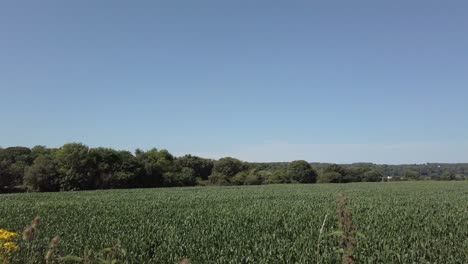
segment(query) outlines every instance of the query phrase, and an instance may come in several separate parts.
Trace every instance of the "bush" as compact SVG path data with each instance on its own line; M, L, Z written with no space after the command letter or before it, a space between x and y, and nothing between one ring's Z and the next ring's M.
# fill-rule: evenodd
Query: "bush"
M245 172L240 172L233 176L230 181L232 185L244 185L245 180L247 177L248 173L244 171Z
M252 172L247 175L244 180L244 185L258 185L262 184L262 180L260 176L260 175L255 172Z
M230 182L228 181L226 176L216 172L214 173L208 177L209 182L214 185L230 185Z

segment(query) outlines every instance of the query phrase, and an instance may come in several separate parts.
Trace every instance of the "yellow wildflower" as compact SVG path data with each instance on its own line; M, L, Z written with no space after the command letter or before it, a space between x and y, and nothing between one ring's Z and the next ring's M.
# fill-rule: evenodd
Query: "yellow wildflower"
M0 240L9 240L19 237L19 235L17 233L11 232L1 229L0 230Z
M8 253L12 253L17 252L20 248L16 243L12 242L7 242L5 243L4 243L2 247L3 247L4 250Z
M0 263L4 263L5 264L10 263L9 260L12 254L20 250L20 247L14 242L12 242L12 240L18 238L19 234L12 232L7 231L3 229L0 229Z

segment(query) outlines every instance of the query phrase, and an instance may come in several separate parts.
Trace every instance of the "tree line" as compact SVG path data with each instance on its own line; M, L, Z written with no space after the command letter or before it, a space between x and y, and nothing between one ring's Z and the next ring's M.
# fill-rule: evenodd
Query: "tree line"
M161 187L207 185L252 185L278 183L327 183L372 182L391 180L415 180L424 179L447 180L467 180L468 164L385 165L377 165L369 163L361 163L345 165L318 163L309 163L303 160L275 163L249 163L230 157L213 160L190 155L176 157L166 150L151 149L146 151L138 149L133 153L109 148L92 148L80 143L68 143L59 148L49 148L42 146L0 148L0 192L10 192L33 191L44 192L103 189Z

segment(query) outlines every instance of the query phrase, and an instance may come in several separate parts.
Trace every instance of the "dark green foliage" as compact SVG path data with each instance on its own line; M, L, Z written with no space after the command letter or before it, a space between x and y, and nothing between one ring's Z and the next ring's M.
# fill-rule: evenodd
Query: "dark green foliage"
M377 182L382 181L383 177L384 177L382 173L380 171L376 170L371 170L364 172L362 175L361 181L366 182Z
M211 184L222 185L241 185L246 184L246 181L253 184L253 183L260 182L261 184L261 180L257 181L252 179L262 177L259 175L252 176L256 174L256 170L249 171L249 168L247 164L237 159L229 157L225 157L220 159L214 163L212 174L208 177Z
M217 172L213 172L208 178L210 184L217 185L230 185L231 183L230 179L224 175L221 174Z
M287 170L285 169L279 169L281 170L276 170L272 172L269 174L267 179L268 183L274 184L285 183L290 183L290 180L287 174Z
M230 179L230 183L234 185L258 185L262 184L263 178L262 180L262 176L256 169L252 169L248 171L243 171L238 173Z
M412 170L407 170L404 175L405 179L414 180L416 180L420 178L420 176L419 172Z
M107 148L96 148L90 150L89 154L92 166L92 172L94 184L95 187L100 189L113 188L125 188L136 187L137 176L141 173L141 167L136 158L129 151L118 151Z
M51 149L44 146L37 145L32 148L31 149L30 157L34 160L40 155L53 155L53 151L55 151L55 149Z
M229 157L225 157L220 159L214 163L213 172L214 173L219 174L228 178L232 177L238 173L247 169L247 166L241 161L237 159Z
M185 155L185 156L177 158L176 161L177 165L181 167L184 167L193 169L195 177L198 177L204 180L208 179L208 177L211 173L214 165L214 162L211 160L202 158L195 156L189 155Z
M16 162L22 162L26 164L31 164L34 159L31 156L31 151L29 148L23 147L11 147L3 149L0 152L0 159L4 161L9 161L13 163Z
M3 160L0 160L0 192L3 192L15 186L15 184L17 181L10 171L11 162Z
M308 163L304 161L261 163L247 163L231 157L222 158L217 161L190 155L175 157L166 150L151 149L147 151L136 150L135 155L128 151L120 151L109 148L91 148L79 143L70 143L56 149L43 146L36 146L30 149L26 147L16 147L0 148L0 192L40 191L71 190L108 189L115 188L137 188L204 185L237 185L295 183L334 183L418 180L468 180L468 164L454 164L432 163L417 165L378 165L370 163L339 164L317 163Z
M57 151L55 155L59 165L60 178L59 180L60 190L68 191L69 190L84 190L93 188L93 181L91 169L93 164L89 152L89 148L83 144L77 143L70 143L63 146Z
M58 183L59 176L58 171L58 167L57 163L54 158L48 155L44 155L40 154L34 161L31 167L29 167L24 178L24 183L28 189L34 191L46 192L59 191L59 181Z
M21 184L26 170L28 166L32 163L33 159L31 156L31 149L24 147L8 147L10 148L0 149L0 193L5 189L12 189Z
M164 185L164 173L175 172L175 168L174 157L166 150L158 150L154 148L146 152L139 150L136 151L136 157L138 161L142 164L143 168L143 172L140 176L139 180L141 187L158 187Z
M288 166L287 173L288 177L292 182L307 183L315 183L317 175L316 171L312 168L310 164L303 160L298 160L296 161L292 161Z
M244 185L258 185L262 184L262 178L260 173L253 169L254 170L249 171L249 172L246 176L244 180Z
M177 171L171 171L164 174L164 186L193 186L197 183L195 171L192 168L184 167Z
M109 188L111 184L113 176L119 171L120 163L120 158L117 151L107 148L96 148L89 151L90 164L92 164L92 168L90 168L93 180L95 186L99 188Z
M333 171L326 171L328 172L321 173L318 177L318 182L321 183L338 183L342 182L342 178L343 178L341 174L337 172Z
M136 158L131 152L127 151L117 151L120 158L119 163L118 170L115 175L111 178L111 182L110 184L111 188L122 188L137 187L138 183L137 181L143 170L142 165L138 162Z
M331 165L330 165L326 168L325 168L324 172L335 172L343 176L349 173L348 169L344 167L337 164L333 164Z
M247 171L243 171L238 173L237 174L230 178L230 183L234 185L244 185L245 180L248 174L248 172Z
M454 180L456 179L456 175L452 172L446 171L448 172L444 172L441 176L440 179L443 180Z
M343 183L364 181L368 181L372 182L381 181L383 176L379 171L375 169L371 166L366 165L362 165L358 167L349 167L341 166L336 164L332 164L324 168L319 178L319 183Z

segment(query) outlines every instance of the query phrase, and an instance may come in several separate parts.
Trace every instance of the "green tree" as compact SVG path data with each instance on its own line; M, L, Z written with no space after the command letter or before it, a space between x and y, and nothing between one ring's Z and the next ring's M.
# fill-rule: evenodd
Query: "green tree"
M255 169L251 169L247 174L244 180L244 185L258 185L262 184L262 177L260 172Z
M29 148L25 147L21 147L17 146L19 147L9 147L1 150L0 153L0 160L15 162L22 162L28 165L32 163L34 159L31 156L31 151Z
M80 190L93 189L93 185L92 170L93 166L92 161L89 155L89 148L81 143L70 143L64 145L59 149L57 151L55 156L59 166L60 180L59 178L60 189L65 191L72 190Z
M420 176L419 172L412 170L407 170L405 173L404 178L408 180L419 180Z
M343 182L355 182L368 181L364 179L363 180L364 175L369 172L373 170L372 166L366 163L360 163L356 164L353 164L350 168L346 168L346 172L343 178Z
M233 185L244 185L245 179L247 178L248 172L246 171L242 171L238 173L230 178L230 183Z
M89 169L91 169L93 184L96 188L100 189L101 188L105 189L111 187L111 182L114 175L119 171L120 163L120 157L117 151L109 148L99 148L94 148L89 150L89 155L90 163L93 167Z
M436 180L441 180L441 174L439 173L431 173L429 177L431 178L429 179Z
M31 149L24 147L8 147L0 150L0 192L7 190L11 190L18 186L22 185L25 173L29 165L31 165L33 160L31 156Z
M231 178L233 178L234 177L229 178L217 172L213 171L213 173L208 177L209 183L216 185L231 185ZM236 181L237 183L237 180Z
M32 165L26 172L24 183L29 190L43 192L50 192L59 190L58 173L58 167L56 162L52 156L46 155L39 155L34 161Z
M92 172L94 185L97 188L131 188L136 186L137 177L141 172L141 168L135 157L129 151L118 151L108 148L95 148L90 150L89 154L93 168Z
M46 147L44 146L38 145L31 148L31 152L30 155L33 160L34 160L40 155L51 155L53 150Z
M192 168L183 167L176 171L171 171L164 173L164 181L163 185L166 186L192 186L196 185L197 181L196 179L195 172Z
M338 183L343 182L343 177L340 173L333 171L329 171L319 174L318 179L317 178L318 183Z
M324 171L327 172L336 172L342 175L346 175L348 172L348 170L344 167L337 164L332 164L328 166L327 166Z
M15 186L15 177L11 174L10 170L11 162L3 160L0 160L0 193L6 191L14 186Z
M362 176L361 181L366 182L377 182L382 181L383 177L383 175L380 171L376 170L372 170L365 172Z
M268 177L268 183L275 184L286 183L290 183L290 180L287 173L287 170L283 169L278 169L280 170L274 170Z
M457 179L456 178L456 177L454 173L449 171L444 172L441 176L440 179L443 180L448 181Z
M120 158L119 161L120 162L118 170L112 178L111 183L111 188L132 188L138 186L138 177L143 173L143 168L136 158L131 152L127 151L119 151L118 153Z
M226 158L222 158L215 162L213 169L213 173L216 173L224 176L228 178L232 177L233 176L242 171L247 170L248 167L241 161L237 159L229 157L224 157Z
M328 166L323 170L324 177L329 179L329 181L327 182L334 183L343 183L351 181L355 178L352 174L351 176L351 172L349 169L339 165L335 164L332 164Z
M195 173L195 177L198 177L204 180L208 179L208 176L211 175L214 164L215 163L211 160L202 158L195 156L189 155L185 155L185 156L177 158L176 160L176 164L181 167L189 168L193 169L194 173Z
M260 185L262 182L262 175L255 169L251 169L247 171L242 171L233 176L230 180L231 184L236 185Z
M170 178L173 173L177 172L177 167L175 164L175 160L174 156L170 154L167 150L158 150L154 148L146 152L139 150L136 151L136 157L138 161L142 164L143 168L143 172L140 176L139 181L142 187L155 187L162 186L166 184L170 181L164 179L165 173Z
M287 174L290 180L294 182L305 183L315 183L316 181L317 174L315 170L311 167L309 163L303 160L296 160L298 161L293 161L289 163L287 171Z

